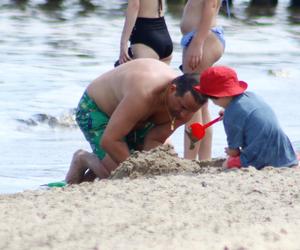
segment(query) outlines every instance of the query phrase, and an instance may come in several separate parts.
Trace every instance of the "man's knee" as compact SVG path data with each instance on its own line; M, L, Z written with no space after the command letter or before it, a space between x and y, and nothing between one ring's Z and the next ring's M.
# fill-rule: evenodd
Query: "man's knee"
M80 149L76 151L73 155L73 156L80 157L81 157L87 153L87 151Z
M75 161L77 163L82 163L83 160L86 160L84 159L88 156L86 155L89 154L87 151L80 149L76 151L73 155L73 161Z

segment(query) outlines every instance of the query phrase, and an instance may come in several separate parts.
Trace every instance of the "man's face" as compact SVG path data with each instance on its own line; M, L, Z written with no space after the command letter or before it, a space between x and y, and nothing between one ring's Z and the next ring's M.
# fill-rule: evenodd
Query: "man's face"
M181 97L176 95L176 93L174 92L171 100L169 109L172 116L179 120L187 121L191 118L193 114L201 108L201 105L196 102L193 96L190 91L188 91Z

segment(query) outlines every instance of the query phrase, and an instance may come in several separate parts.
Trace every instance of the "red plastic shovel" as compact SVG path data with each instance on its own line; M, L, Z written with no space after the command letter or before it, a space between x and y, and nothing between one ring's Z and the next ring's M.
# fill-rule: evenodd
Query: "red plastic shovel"
M215 123L221 120L222 120L223 116L220 116L215 119L203 125L202 125L199 123L194 123L190 125L191 135L199 140L201 140L205 135L205 129L209 127Z

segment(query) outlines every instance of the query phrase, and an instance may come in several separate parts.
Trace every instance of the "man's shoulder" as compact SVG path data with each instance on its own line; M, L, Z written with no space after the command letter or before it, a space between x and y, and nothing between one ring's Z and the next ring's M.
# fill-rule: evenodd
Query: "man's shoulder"
M137 58L125 64L126 65L134 67L144 67L146 68L151 67L149 68L158 67L166 67L164 68L170 67L167 64L159 60L152 58ZM137 73L139 72L137 71L136 71Z

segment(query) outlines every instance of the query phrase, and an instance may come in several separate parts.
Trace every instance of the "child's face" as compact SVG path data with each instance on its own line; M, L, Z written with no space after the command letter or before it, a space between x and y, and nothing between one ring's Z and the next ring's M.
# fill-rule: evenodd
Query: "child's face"
M213 98L211 99L214 104L218 106L223 107L222 105L221 98L215 99Z

